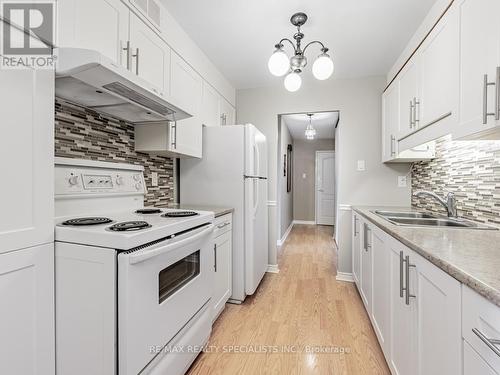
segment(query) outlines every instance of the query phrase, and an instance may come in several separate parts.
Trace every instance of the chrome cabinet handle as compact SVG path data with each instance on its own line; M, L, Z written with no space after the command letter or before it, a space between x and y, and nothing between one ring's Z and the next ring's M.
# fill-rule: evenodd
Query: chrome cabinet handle
M177 142L176 138L177 134L177 124L175 120L174 122L171 126L171 131L172 139L171 144L172 148L176 149L177 147Z
M404 264L406 261L404 258L404 256L403 251L400 251L400 293L400 298L403 298L404 294L404 293L406 289L403 285L404 271Z
M136 48L136 53L132 55L136 60L136 74L139 75L139 48Z
M127 41L124 48L122 44L122 50L125 51L126 51L126 66L127 70L130 70L130 50L131 46L130 45L130 41Z
M367 224L365 222L364 224L364 250L367 251L368 251L369 248L371 248L371 246L368 242L368 233L370 230Z
M226 222L217 226L218 229L221 229L231 224L229 223L231 222Z
M419 111L420 109L420 102L415 96L414 99L414 127L418 128L418 125L420 121Z
M357 230L357 226L358 218L355 214L354 219L354 235L356 238L359 233Z
M394 135L391 135L391 156L395 156L396 154L396 150L395 152L396 146L395 148L396 139Z
M410 101L410 112L409 117L410 122L409 124L409 128L412 129L414 124L413 118L414 108L413 101Z
M410 292L410 267L416 267L415 265L411 264L410 263L410 257L406 255L405 259L406 271L406 283L405 287L406 297L405 301L406 305L410 305L410 298L416 298L416 295L412 295Z
M214 272L217 272L217 244L214 244Z
M489 82L488 79L488 74L484 74L483 79L483 125L487 125L487 120L489 116L495 116L498 114L488 112L488 87L491 86L496 85L496 82ZM498 93L498 89L497 87L497 91Z
M500 67L497 67L496 72L496 88L495 107L495 120L500 120Z
M476 336L488 346L496 355L500 357L500 347L499 349L500 344L500 340L496 339L491 339L487 337L479 330L473 327L472 331Z

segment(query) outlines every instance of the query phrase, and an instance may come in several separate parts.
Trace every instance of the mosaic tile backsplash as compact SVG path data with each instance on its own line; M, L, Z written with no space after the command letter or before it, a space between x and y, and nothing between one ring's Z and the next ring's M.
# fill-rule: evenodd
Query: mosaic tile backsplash
M99 114L91 110L69 103L57 98L55 105L55 156L134 164L143 166L147 189L147 194L145 198L145 206L165 206L174 202L174 182L173 159L165 157L136 152L134 148L134 126L129 123ZM154 188L151 183L151 172L157 172L159 181L158 186Z
M429 190L443 196L450 192L455 192L457 200L458 215L476 221L500 227L500 141L452 141L450 136L439 139L436 143L436 158L430 161L414 163L412 167L412 191L423 190ZM412 206L444 214L446 213L445 209L432 199L412 197Z

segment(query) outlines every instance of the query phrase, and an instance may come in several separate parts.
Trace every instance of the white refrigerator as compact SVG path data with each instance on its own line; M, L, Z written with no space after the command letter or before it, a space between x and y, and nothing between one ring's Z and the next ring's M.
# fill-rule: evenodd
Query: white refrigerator
M243 302L246 296L254 294L268 267L268 223L267 200L267 146L265 136L253 124L210 127L204 127L203 132L203 159L180 159L180 184L179 199L181 204L191 204L210 205L234 208L233 219L233 245L232 294L230 302L237 303Z

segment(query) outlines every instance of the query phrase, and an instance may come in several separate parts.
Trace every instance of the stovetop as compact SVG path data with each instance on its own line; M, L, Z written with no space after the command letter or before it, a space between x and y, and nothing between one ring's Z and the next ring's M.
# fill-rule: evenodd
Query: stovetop
M75 243L84 245L104 247L120 250L127 250L204 224L213 222L214 216L212 212L200 211L190 211L186 214L186 210L172 209L163 209L154 212L149 208L141 213L134 210L95 215L67 217L56 219L55 237L56 241ZM169 217L165 215L172 215L175 217Z

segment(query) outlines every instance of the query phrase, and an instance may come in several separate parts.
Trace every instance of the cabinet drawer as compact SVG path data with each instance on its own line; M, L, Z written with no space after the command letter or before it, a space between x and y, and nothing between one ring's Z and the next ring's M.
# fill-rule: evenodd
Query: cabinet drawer
M226 214L215 219L215 227L214 236L217 237L223 234L232 230L232 214Z
M497 371L500 371L500 344L496 344L491 340L500 340L500 308L490 302L463 284L462 289L462 303L463 307L462 326L462 333L463 337L472 347L486 362L491 367Z
M464 362L464 375L498 375L498 372L494 371L478 354L469 344L469 343L464 340L463 342Z

